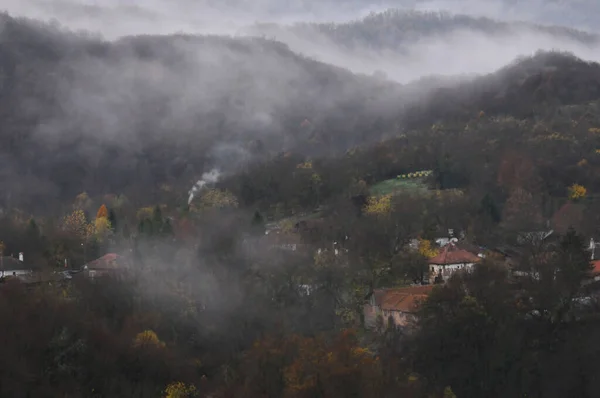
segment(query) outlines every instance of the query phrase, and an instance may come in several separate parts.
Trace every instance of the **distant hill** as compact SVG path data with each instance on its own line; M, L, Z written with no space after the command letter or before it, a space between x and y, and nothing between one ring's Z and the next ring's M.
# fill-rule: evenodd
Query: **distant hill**
M599 66L562 53L543 53L517 62L491 75L456 79L432 77L404 86L379 78L360 75L295 54L284 44L266 39L184 35L127 37L113 42L67 32L30 20L14 19L5 14L0 17L0 177L0 206L15 205L47 212L85 190L92 195L125 193L134 203L157 203L165 184L185 201L189 187L206 171L214 167L230 173L283 152L295 152L316 157L341 155L348 149L382 141L406 130L446 120L468 120L481 111L527 117L548 108L599 99Z
M286 43L293 50L327 63L345 67L359 73L388 75L391 79L405 83L429 74L489 73L503 66L518 56L532 54L539 50L549 51L553 50L568 51L587 59L600 60L600 38L594 34L557 26L545 26L522 22L505 22L486 18L435 12L420 12L391 9L384 12L373 13L362 19L344 23L302 23L290 25L258 24L239 33L274 39Z
M469 81L431 91L431 95L424 97L417 103L407 109L403 117L407 124L430 125L436 121L465 120L472 118L482 111L489 115L509 115L519 118L526 118L546 112L550 112L564 105L583 104L600 99L600 64L581 60L571 54L558 52L541 52L533 56L521 58L492 74L481 76Z
M258 159L289 150L322 155L341 152L346 148L377 139L390 132L392 125L383 123L398 106L398 86L299 56L280 43L263 39L210 36L149 36L127 37L112 43L67 32L31 20L15 19L0 14L0 182L3 187L0 200L27 203L26 198L43 205L52 197L70 197L84 190L90 193L123 191L131 188L132 181L148 189L135 189L142 197L163 183L191 184L207 167L234 170L248 159Z
M559 26L548 26L522 22L505 22L483 17L475 17L467 15L455 15L444 12L429 12L407 11L399 9L390 9L384 12L373 13L362 19L345 23L308 23L296 24L288 29L298 34L309 34L313 31L321 33L334 42L349 49L364 47L370 48L402 50L407 44L426 38L441 37L457 31L466 30L485 35L506 35L525 31L549 35L557 39L566 39L589 45L599 43L599 37L591 33ZM269 34L268 28L274 25L264 25L266 29L265 34ZM259 32L262 27L258 25ZM270 34L276 34L275 30Z

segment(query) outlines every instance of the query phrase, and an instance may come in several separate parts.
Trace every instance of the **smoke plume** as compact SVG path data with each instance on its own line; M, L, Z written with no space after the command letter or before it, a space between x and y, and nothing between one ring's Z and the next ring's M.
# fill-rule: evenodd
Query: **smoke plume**
M219 180L221 173L218 169L213 169L208 172L204 173L202 176L191 189L189 192L188 206L191 203L197 193L204 187L208 184L214 184Z

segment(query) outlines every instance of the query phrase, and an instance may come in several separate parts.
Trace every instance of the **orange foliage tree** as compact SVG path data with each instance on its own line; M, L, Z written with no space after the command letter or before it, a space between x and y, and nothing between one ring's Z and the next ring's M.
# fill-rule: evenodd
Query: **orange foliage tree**
M96 219L103 218L108 218L108 210L105 204L102 204L98 210L97 212Z

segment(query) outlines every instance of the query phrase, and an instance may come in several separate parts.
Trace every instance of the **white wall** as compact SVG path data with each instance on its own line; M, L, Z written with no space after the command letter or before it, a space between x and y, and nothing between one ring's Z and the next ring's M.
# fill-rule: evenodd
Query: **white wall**
M452 274L460 270L464 269L469 271L473 269L474 263L462 263L458 264L438 265L430 265L431 279L432 281L438 275L440 271L445 282L449 279Z
M16 276L28 275L32 273L31 272L30 270L25 270L19 269L21 270L8 270L0 271L0 277L7 277L15 275Z

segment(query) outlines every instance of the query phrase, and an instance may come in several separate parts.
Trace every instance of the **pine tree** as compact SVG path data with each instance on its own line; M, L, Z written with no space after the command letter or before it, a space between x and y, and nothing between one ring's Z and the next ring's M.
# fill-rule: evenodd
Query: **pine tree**
M115 213L113 209L111 207L109 210L108 216L108 220L113 231L116 231L117 227L117 218Z
M263 224L264 220L261 214L258 210L256 210L253 216L252 221L252 225L259 226Z

